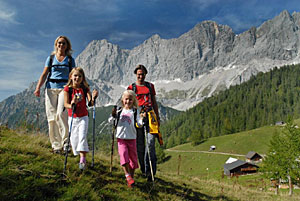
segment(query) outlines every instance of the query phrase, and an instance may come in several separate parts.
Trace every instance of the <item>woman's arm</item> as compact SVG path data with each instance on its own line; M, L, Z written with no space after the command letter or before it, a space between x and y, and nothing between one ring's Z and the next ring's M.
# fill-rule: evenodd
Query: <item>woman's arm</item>
M40 97L40 89L41 87L44 83L46 79L49 72L49 68L47 67L45 67L40 77L35 90L34 93L35 96Z

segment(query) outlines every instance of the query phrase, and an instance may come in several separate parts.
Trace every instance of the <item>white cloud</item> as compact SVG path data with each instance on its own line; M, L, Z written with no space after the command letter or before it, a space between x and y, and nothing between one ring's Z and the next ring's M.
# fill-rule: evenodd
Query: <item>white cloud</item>
M249 29L252 25L253 27L253 22L243 21L240 17L233 14L228 14L221 17L216 17L211 20L216 21L222 24L224 24L230 26L232 29L237 31L242 30Z
M143 39L147 37L147 35L146 34L142 34L137 32L115 32L110 35L108 40L114 43L118 43L123 41L126 40L139 39Z
M23 90L27 88L31 82L36 81L41 73L44 65L40 58L43 58L40 56L45 55L42 50L40 51L26 47L22 44L18 42L0 40L0 72L1 70L0 79L0 91L7 91L9 90L14 91L18 91Z
M196 8L200 10L204 10L208 7L214 4L218 3L222 3L222 1L220 0L190 0L191 6L191 7Z
M77 0L79 1L66 2L68 1L63 2L65 3L71 8L76 10L88 12L97 13L97 15L103 15L101 14L110 15L114 15L120 11L118 1L100 0ZM59 1L59 3L63 3L60 0Z
M10 7L2 1L0 1L0 21L1 25L3 23L17 23L16 19L15 21L16 11L12 8Z

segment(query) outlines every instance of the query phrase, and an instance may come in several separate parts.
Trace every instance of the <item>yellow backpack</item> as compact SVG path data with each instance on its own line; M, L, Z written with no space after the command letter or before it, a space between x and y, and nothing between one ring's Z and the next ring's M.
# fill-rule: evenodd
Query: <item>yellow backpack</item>
M149 127L149 133L153 134L157 134L158 136L158 140L160 144L160 145L164 145L163 144L162 136L160 132L158 123L156 115L154 111L155 110L152 110L148 111Z

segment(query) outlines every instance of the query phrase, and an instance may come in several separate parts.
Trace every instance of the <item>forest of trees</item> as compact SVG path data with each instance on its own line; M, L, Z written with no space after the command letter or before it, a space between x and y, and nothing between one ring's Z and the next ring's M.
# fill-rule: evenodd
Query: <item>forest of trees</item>
M299 118L300 114L300 65L292 65L279 68L275 68L271 71L266 73L259 73L248 81L239 85L233 86L226 90L220 92L212 97L207 98L196 106L190 109L186 112L175 116L169 121L165 123L161 126L166 148L168 148L191 141L195 143L199 142L211 137L224 135L257 128L266 125L274 124L278 121L284 121L290 116L294 118Z

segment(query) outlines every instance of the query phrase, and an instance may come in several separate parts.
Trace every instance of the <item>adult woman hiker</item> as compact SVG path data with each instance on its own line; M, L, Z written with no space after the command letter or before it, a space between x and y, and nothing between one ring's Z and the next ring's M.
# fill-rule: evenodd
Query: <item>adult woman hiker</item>
M75 67L75 62L71 55L73 50L71 44L70 40L65 36L58 36L54 43L54 50L50 56L46 60L44 69L41 75L37 84L34 92L35 96L40 97L40 89L46 80L45 101L45 105L47 118L48 122L49 136L52 148L54 153L61 153L62 149L66 149L67 145L66 145L68 133L68 119L67 112L64 108L64 94L63 89L68 80L69 74L73 67Z

